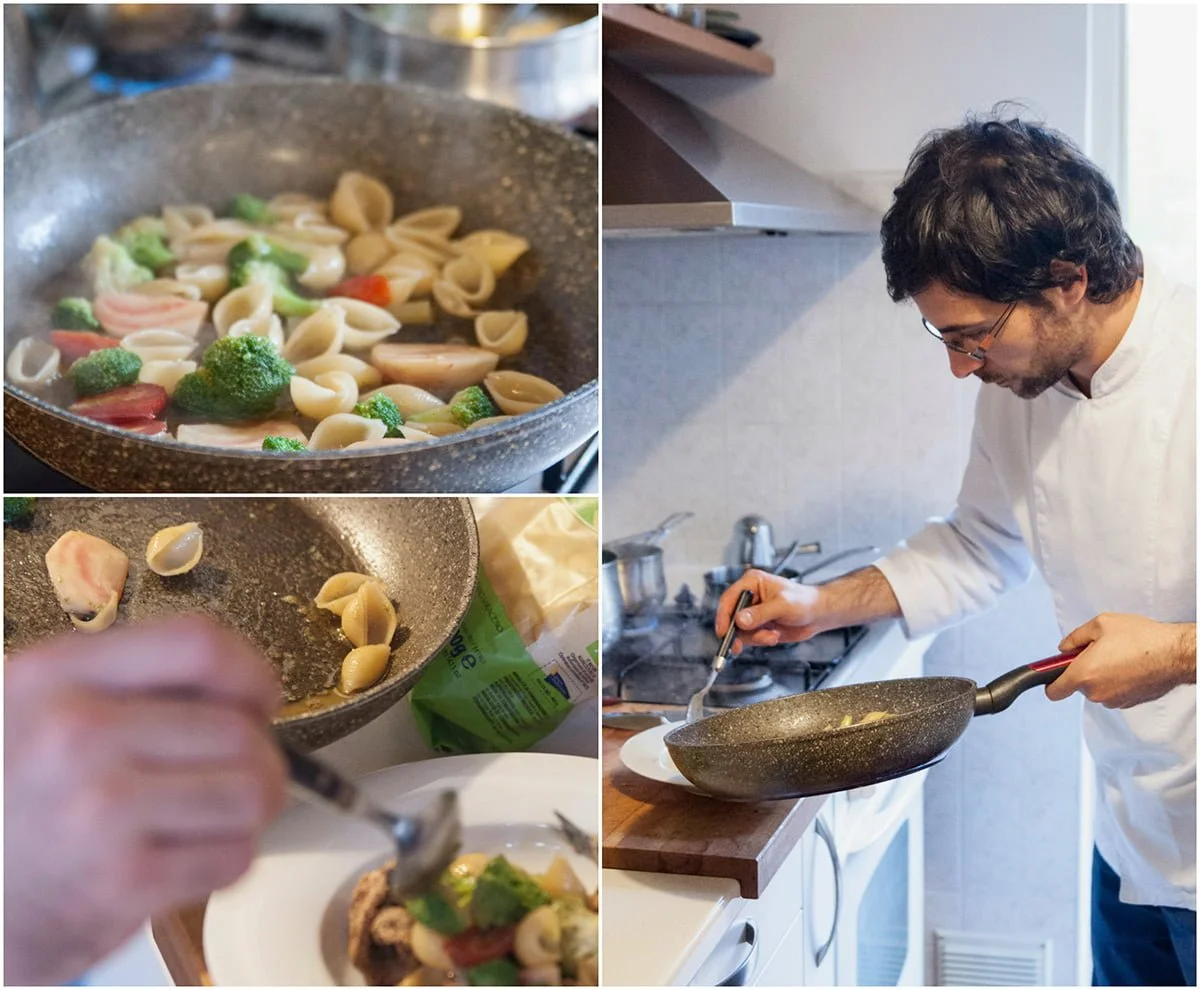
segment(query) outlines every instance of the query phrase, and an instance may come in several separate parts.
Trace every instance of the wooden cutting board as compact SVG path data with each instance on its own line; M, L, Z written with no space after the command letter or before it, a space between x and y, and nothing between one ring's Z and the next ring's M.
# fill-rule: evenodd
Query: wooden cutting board
M618 751L633 733L611 728L603 728L602 863L604 868L736 879L745 898L757 898L807 830L827 798L823 797L749 804L707 799L676 786L644 778L622 766ZM637 710L636 705L607 707L604 711Z

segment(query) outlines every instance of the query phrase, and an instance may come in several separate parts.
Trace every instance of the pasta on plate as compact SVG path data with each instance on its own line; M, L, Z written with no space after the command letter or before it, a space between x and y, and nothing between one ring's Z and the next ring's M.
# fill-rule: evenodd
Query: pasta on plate
M220 212L205 204L171 203L96 239L83 264L89 290L54 304L48 332L19 340L4 365L10 382L64 405L78 415L170 442L266 451L284 456L312 451L382 449L396 445L435 443L469 429L500 423L563 397L560 388L506 364L521 357L531 331L526 313L493 298L506 274L531 245L516 233L490 229L463 231L461 208L449 203L407 209L377 177L350 170L323 196L288 190L265 199L242 193ZM436 342L426 327L470 320Z

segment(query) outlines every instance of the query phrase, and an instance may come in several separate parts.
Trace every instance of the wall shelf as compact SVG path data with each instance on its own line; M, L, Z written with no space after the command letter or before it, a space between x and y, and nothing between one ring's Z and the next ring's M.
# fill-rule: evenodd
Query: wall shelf
M638 5L606 4L603 8L603 48L606 56L615 58L631 69L644 74L665 73L770 76L774 74L774 59L767 54L740 46L729 41Z

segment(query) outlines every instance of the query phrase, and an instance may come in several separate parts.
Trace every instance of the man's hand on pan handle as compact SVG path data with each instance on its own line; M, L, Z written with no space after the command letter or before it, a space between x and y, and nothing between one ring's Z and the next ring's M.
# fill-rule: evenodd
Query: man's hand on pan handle
M741 591L748 589L754 594L752 605L738 613L735 619L739 632L732 649L736 655L746 646L769 646L806 640L820 632L845 626L901 616L899 604L883 573L875 567L867 567L821 585L799 584L759 570L748 570L723 593L718 605L715 628L718 637L725 634Z
M1138 615L1104 613L1071 632L1059 645L1060 652L1083 650L1057 680L1045 687L1047 697L1057 702L1078 691L1089 700L1109 708L1127 708L1157 699L1180 684L1196 683L1196 623L1163 623Z
M58 985L74 979L129 937L152 914L195 900L236 880L250 864L258 836L284 804L287 772L271 731L271 718L282 698L272 667L243 639L206 618L180 616L91 636L70 633L33 646L7 660L4 673L5 983Z

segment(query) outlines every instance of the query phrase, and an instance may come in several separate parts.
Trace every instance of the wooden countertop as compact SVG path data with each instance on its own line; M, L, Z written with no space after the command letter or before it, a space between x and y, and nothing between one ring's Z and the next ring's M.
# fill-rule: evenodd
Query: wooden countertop
M602 797L602 866L611 869L729 878L738 882L743 898L757 898L803 835L827 798L821 797L750 804L719 801L637 775L623 766L618 753L631 732L605 727L602 733L603 786ZM605 708L605 712L632 711L653 706L622 705Z

